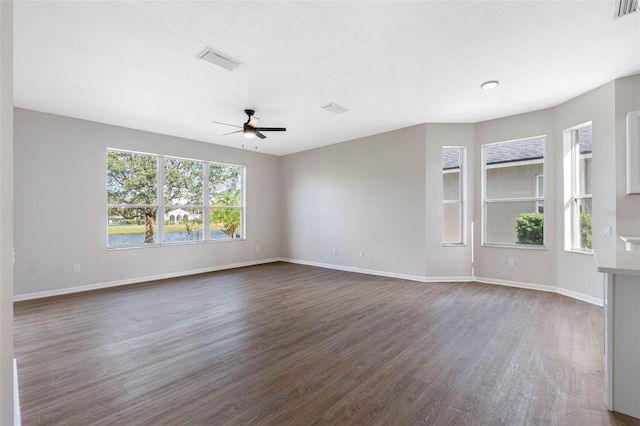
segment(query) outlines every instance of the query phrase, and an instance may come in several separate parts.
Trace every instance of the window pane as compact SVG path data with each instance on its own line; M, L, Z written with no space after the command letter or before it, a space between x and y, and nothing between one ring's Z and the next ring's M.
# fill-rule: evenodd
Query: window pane
M484 156L486 171L486 199L495 199L535 197L535 175L543 175L544 147L544 138L538 138L507 142L484 146Z
M175 207L167 207L165 215L164 240L165 243L180 243L204 240L202 213L203 209L191 208L179 208Z
M242 217L242 211L238 208L221 208L212 208L211 213L210 234L209 239L214 240L242 238L242 225L241 221Z
M156 207L152 208L108 208L108 247L113 248L139 246L147 244L157 244Z
M592 199L590 198L576 200L576 202L580 228L577 231L577 249L593 249L592 224Z
M157 205L157 156L120 152L108 151L107 156L107 204L122 204Z
M534 200L530 202L504 202L488 203L486 207L486 242L490 243L509 244L518 244L543 245L543 213L537 213L537 204Z
M242 200L241 191L242 167L216 164L211 164L209 170L209 198L211 206L241 206Z
M443 243L448 244L458 244L462 243L461 226L461 205L457 203L451 204L443 204Z
M174 205L178 206L193 205L203 205L203 163L169 157L164 159L164 201L165 205Z

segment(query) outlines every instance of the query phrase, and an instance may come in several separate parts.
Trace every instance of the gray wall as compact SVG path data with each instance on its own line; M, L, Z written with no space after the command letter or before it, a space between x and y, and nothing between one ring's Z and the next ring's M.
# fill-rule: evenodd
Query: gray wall
M0 4L0 375L0 425L9 425L14 423L13 372L13 217L13 67L12 61L13 55L12 44L13 2L3 0Z
M592 120L593 126L593 158L594 249L622 249L618 235L640 235L636 213L640 211L639 196L624 195L624 118L627 112L640 109L640 75L610 83L553 108L474 124L427 124L282 157L283 189L283 256L295 261L341 268L386 273L426 280L471 276L471 248L474 248L473 276L486 281L551 290L596 303L602 299L601 276L596 271L592 255L564 251L564 159L563 130ZM481 145L535 136L546 135L545 246L542 250L481 246ZM442 247L442 193L441 150L443 146L467 146L466 202L468 206L466 224L469 231L469 245L458 247ZM601 230L606 226L611 226L611 236L605 236ZM364 250L365 258L358 257L359 250ZM515 266L508 266L509 259L514 259ZM534 180L529 185L533 196ZM337 247L338 253L333 255L331 249ZM420 223L421 213L426 221Z
M284 258L414 276L423 276L425 261L425 130L423 125L408 128L287 156L282 158L284 240Z
M615 87L615 140L616 154L615 158L616 180L616 221L617 235L624 236L640 236L640 194L626 194L626 116L628 112L640 110L640 75L630 77L614 81ZM623 244L618 238L617 243L620 250Z
M281 258L299 262L422 280L464 280L474 276L485 281L550 289L594 302L601 298L601 280L591 256L564 251L563 129L593 121L594 241L595 249L619 249L618 235L640 235L633 213L639 210L639 196L624 195L624 117L629 110L639 109L640 76L615 81L553 108L475 124L425 124L282 157L276 157L35 112L16 109L15 195L16 211L16 295L24 295L95 284L119 282ZM247 241L239 242L114 251L104 249L105 147L120 148L247 165ZM545 248L532 250L481 246L481 145L546 134L546 157ZM465 189L467 246L442 247L442 186L441 155L443 146L464 146L467 150ZM63 208L72 211L71 230L54 227L50 232L40 211L49 208ZM604 226L611 226L612 236L606 238L601 231ZM80 273L73 273L74 262L83 265ZM624 215L609 214L612 210L632 213ZM507 266L510 258L515 259L515 266Z
M15 108L15 186L15 226L16 244L15 295L52 292L84 286L111 284L195 272L233 265L253 263L280 257L282 251L280 221L280 158L252 152L26 110ZM242 165L246 166L246 241L216 242L197 244L114 250L106 250L106 147ZM53 220L52 211L65 211L65 222ZM81 272L73 272L73 264L81 264Z

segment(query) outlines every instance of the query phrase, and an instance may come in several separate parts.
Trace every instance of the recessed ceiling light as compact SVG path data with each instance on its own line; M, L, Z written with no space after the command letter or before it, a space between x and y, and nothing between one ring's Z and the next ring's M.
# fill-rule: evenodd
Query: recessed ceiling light
M499 82L494 80L495 81L488 81L482 84L481 87L482 90L488 90L493 89L499 86Z

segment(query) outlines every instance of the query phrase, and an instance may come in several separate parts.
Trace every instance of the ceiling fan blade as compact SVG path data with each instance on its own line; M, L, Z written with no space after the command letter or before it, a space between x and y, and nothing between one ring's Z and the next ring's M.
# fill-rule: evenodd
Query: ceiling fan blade
M286 128L280 127L257 127L256 130L261 131L286 131Z
M235 131L223 134L223 136L231 135L232 134L241 133L242 131L243 130L238 130L236 131Z
M260 139L264 139L267 137L261 133L259 132L261 131L256 130L256 136L260 138Z
M232 124L224 123L222 122L212 121L212 123L224 125L238 128L242 128L242 126L240 126Z

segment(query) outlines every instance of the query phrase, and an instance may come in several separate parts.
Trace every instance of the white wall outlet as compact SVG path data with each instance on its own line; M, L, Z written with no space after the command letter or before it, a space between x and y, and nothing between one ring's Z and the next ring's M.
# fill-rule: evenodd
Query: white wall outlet
M259 252L261 250L260 245L256 245L255 250L257 252Z
M515 267L515 259L513 258L508 258L508 266L511 267Z
M73 271L76 272L80 272L80 265L79 263L75 263L74 265L73 263Z
M364 257L365 253L364 255L364 250L360 250L359 253L360 257Z
M333 248L332 250L332 254L335 255L337 255L337 248Z
M603 235L609 237L611 236L611 226L604 226L603 229Z

